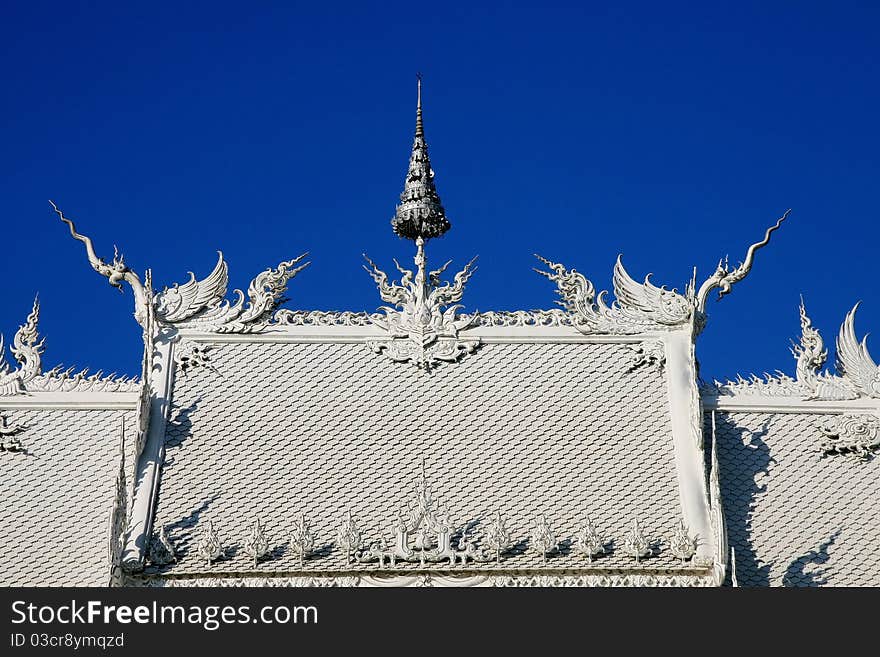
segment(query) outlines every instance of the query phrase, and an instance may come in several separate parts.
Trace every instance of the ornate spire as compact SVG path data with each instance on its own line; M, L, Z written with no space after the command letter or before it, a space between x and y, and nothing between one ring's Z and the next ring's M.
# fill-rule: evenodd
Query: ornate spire
M416 126L415 135L403 192L400 196L400 202L391 221L394 232L401 237L414 240L425 240L443 235L451 227L434 184L433 173L424 136L421 101L421 76L419 76Z

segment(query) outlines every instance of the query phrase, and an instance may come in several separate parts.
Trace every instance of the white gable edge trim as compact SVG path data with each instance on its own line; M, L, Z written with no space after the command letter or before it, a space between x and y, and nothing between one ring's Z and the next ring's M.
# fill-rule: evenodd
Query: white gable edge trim
M0 408L7 409L48 409L71 410L136 410L139 394L135 392L59 392L35 392L0 398Z
M735 412L808 414L836 414L856 412L871 412L880 414L880 399L865 398L853 400L806 400L796 397L789 397L749 395L736 397L714 396L703 396L702 401L703 409L707 411L713 410Z

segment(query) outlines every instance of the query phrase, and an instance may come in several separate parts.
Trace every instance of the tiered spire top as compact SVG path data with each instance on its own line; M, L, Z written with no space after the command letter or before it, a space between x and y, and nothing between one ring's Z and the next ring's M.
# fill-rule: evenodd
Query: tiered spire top
M424 240L443 235L452 226L448 220L433 181L433 173L424 136L421 101L421 76L419 76L416 126L415 135L403 192L400 196L400 202L391 221L394 232L401 237L416 240L420 238Z

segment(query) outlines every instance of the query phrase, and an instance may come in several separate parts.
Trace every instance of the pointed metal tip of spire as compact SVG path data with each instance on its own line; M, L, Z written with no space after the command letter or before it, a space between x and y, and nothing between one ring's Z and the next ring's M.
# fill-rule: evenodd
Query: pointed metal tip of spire
M424 135L422 113L421 95L422 79L421 73L417 73L417 110L416 133L416 137L423 137Z

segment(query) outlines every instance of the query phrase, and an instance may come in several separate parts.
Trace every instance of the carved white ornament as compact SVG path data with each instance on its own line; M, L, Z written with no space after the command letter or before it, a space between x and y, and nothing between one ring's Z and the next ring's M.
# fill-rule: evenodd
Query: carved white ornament
M195 328L222 333L248 333L260 331L272 321L272 316L283 301L288 282L311 263L298 264L308 255L303 254L296 258L282 262L274 269L270 268L256 276L249 285L245 303L245 294L239 290L234 290L235 302L225 300L228 283L228 267L219 251L218 260L213 271L204 279L198 281L190 272L190 280L183 284L167 288L155 295L155 306L159 322L182 328Z
M606 291L597 293L593 284L580 273L561 264L552 262L540 256L535 256L548 267L550 271L534 270L557 284L557 292L563 300L557 302L571 315L573 324L580 332L587 334L634 334L650 331L672 330L683 327L694 319L694 332L699 333L705 324L706 301L711 291L720 287L719 299L730 292L733 285L744 278L751 269L756 251L769 243L770 235L777 230L790 211L788 211L767 230L764 239L750 247L743 262L732 270L725 259L721 260L715 272L696 291L694 279L689 283L683 295L674 290L655 286L647 275L643 283L638 283L628 275L619 256L614 268L613 284L616 300L609 305L605 302Z
M294 521L294 527L292 531L289 544L292 552L298 557L301 568L304 564L305 559L309 557L314 551L316 538L304 514L300 513L298 519Z
M409 362L427 371L441 362L455 362L466 354L473 353L481 342L478 338L464 339L459 337L459 331L473 324L475 320L474 316L456 315L467 282L474 271L473 260L455 275L453 284L441 282L440 277L451 261L434 271L427 272L423 238L416 239L417 251L414 261L417 267L416 273L402 268L395 259L395 264L402 277L399 284L389 281L387 275L365 256L370 267L364 267L377 284L382 300L399 308L381 307L385 314L384 319L372 319L373 323L388 332L388 338L367 342L376 353L383 353L396 362Z
M420 476L416 481L416 499L409 502L406 513L399 513L391 531L393 537L391 548L383 537L355 556L360 563L377 562L381 568L388 562L393 566L398 562L417 562L422 564L446 561L453 566L458 560L464 565L468 560L482 562L490 560L467 535L463 530L457 543L453 545L452 539L455 529L445 509L435 499L428 485L423 461Z
M666 360L666 351L665 346L662 340L653 340L630 346L635 353L629 369L630 373L643 365L656 368L661 374L665 368Z
M162 566L177 562L176 552L167 534L165 526L161 526L157 532L155 532L151 540L148 552L148 559L153 565Z
M337 544L346 555L346 564L355 561L355 554L363 549L363 533L353 519L350 511L347 511L346 516L341 523L339 527L336 540Z
M642 559L652 555L651 540L647 537L637 519L633 521L631 528L624 538L624 553L636 559L637 564Z
M289 281L310 263L299 264L307 254L282 262L275 268L268 269L256 276L249 284L246 301L244 292L235 289L235 301L225 300L228 283L228 267L219 251L215 269L204 279L198 281L191 272L189 281L154 294L125 263L123 257L116 252L110 264L96 255L90 238L78 233L72 220L68 218L50 201L54 211L69 228L73 238L84 244L89 262L95 271L106 277L111 285L122 290L122 280L131 286L135 296L135 317L141 325L145 324L148 306L154 308L158 324L180 328L195 328L222 333L250 333L262 330L271 322L273 314L282 302Z
M484 532L483 540L486 548L495 555L496 562L500 564L502 553L514 546L510 535L499 510Z
M28 428L27 425L16 423L8 424L8 418L4 415L0 415L0 451L17 452L22 452L26 451L21 441L16 435L22 432Z
M541 555L542 559L546 564L547 555L559 548L559 544L544 515L540 515L536 520L530 534L530 547Z
M668 539L671 554L684 562L689 560L695 555L697 546L697 538L690 536L688 529L683 520L680 520L679 524L675 531Z
M209 565L223 555L224 549L218 535L213 526L214 525L209 519L205 528L196 546L196 554Z
M211 357L210 352L214 351L217 347L191 342L185 342L181 347L174 352L174 360L185 375L190 369L203 368L216 372L216 368L210 363Z
M269 552L269 544L259 520L260 519L256 519L250 530L249 534L243 545L243 552L252 558L255 569L260 559L264 558Z
M869 460L880 447L880 420L877 416L869 414L846 414L837 416L830 416L822 422L819 428L824 438L820 448L823 456L838 454L848 454L864 460Z
M568 270L564 265L552 262L536 254L537 258L547 266L550 272L535 268L536 272L557 284L557 294L563 299L556 302L572 315L574 327L584 334L632 334L655 330L669 330L682 326L691 319L693 304L674 290L653 286L648 275L642 285L633 280L627 273L620 258L615 263L613 281L616 300L609 305L605 301L607 291L596 292L592 283L576 270Z
M741 395L796 396L808 401L827 400L850 400L864 397L880 399L880 367L875 363L868 350L865 336L861 341L857 340L854 324L858 303L847 314L840 328L836 343L837 360L835 373L821 371L826 362L828 353L819 331L813 327L802 300L799 307L801 330L800 341L792 346L792 353L796 360L796 377L792 377L780 372L774 375L766 374L762 378L752 375L748 380L740 376L735 381L719 382L703 386L705 393L732 396Z
M132 392L138 389L139 383L136 378L118 377L114 373L105 376L102 370L90 375L87 368L77 372L75 367L65 369L60 364L47 372L42 372L42 354L44 350L45 338L40 338L38 331L40 308L39 300L35 298L31 311L14 336L10 351L19 367L13 369L6 358L3 335L0 335L0 396L10 396L38 392L63 392L80 391L103 392Z
M592 563L594 559L606 552L606 547L607 539L601 535L591 518L587 517L586 521L577 536L576 550L580 554L584 556Z

